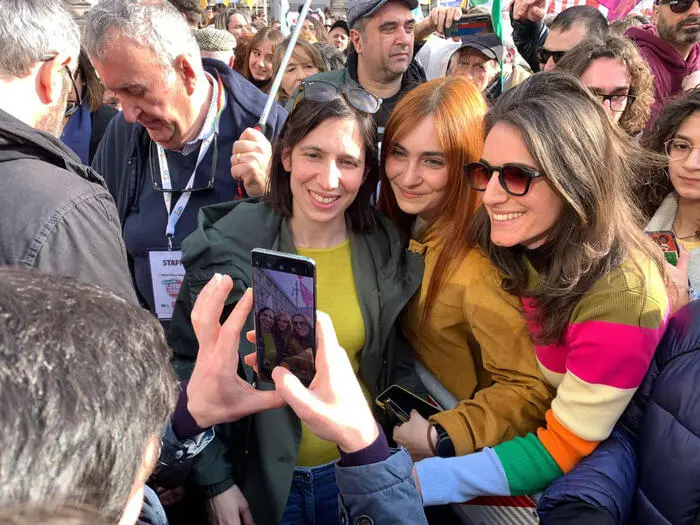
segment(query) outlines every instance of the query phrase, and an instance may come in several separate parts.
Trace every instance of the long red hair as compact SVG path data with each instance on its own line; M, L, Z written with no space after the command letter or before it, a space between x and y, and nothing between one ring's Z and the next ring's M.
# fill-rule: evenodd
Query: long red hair
M470 189L463 167L470 162L479 160L483 149L484 137L483 123L488 107L482 95L472 83L462 78L454 77L436 79L425 83L406 94L396 106L387 125L383 136L380 174L381 188L379 207L408 237L417 216L405 214L398 205L385 170L387 156L391 153L396 143L415 129L417 123L428 117L433 119L437 142L443 153L448 170L448 182L445 191L446 198L442 212L430 227L437 234L440 250L428 289L421 323L425 322L430 314L436 298L457 264L466 254L470 248L466 239L468 226L480 202L478 193Z

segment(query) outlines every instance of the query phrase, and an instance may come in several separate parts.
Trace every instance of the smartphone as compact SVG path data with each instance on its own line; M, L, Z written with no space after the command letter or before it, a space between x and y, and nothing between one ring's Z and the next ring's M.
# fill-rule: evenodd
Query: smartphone
M675 235L672 231L657 231L653 232L646 232L656 243L661 249L668 263L674 266L676 266L678 262L679 252L679 247Z
M376 400L376 404L383 409L394 419L402 423L407 422L410 418L411 411L415 410L426 419L440 412L440 410L426 401L400 386L394 384L378 396Z
M480 14L476 15L466 15L461 18L445 31L445 38L461 37L459 38L474 36L483 33L493 33L494 31L491 15L487 14Z
M258 375L261 380L271 382L273 369L277 366L285 367L293 373L305 386L309 386L315 374L316 334L316 309L317 305L316 282L316 264L312 259L275 251L260 249L253 249L251 255Z

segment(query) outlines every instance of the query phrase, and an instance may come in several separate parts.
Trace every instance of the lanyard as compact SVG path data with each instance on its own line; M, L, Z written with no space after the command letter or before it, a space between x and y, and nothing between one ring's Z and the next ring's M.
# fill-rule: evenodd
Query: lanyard
M194 170L174 208L172 208L172 182L164 148L158 143L157 148L163 192L163 196L168 218L166 229L166 235L168 242L168 249L172 251L172 238L174 237L176 225L183 214L191 197L198 167L206 155L212 143L218 135L220 119L223 111L224 99L225 94L222 81L219 77L218 81L219 95L217 103L217 113L214 125L214 130L207 138L203 139L197 161Z

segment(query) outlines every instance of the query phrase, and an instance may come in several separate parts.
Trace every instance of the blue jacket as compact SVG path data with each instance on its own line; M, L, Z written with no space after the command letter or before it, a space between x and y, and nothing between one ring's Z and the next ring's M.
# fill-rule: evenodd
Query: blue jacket
M700 524L700 301L695 301L676 314L671 320L644 382L610 437L568 474L555 481L546 491L539 503L538 512L544 525L563 523L562 507L581 508L599 512L600 519L588 523L601 523L660 525Z
M353 467L336 466L336 479L340 490L339 503L339 516L341 525L427 525L421 498L416 489L412 473L413 463L406 449L401 449L383 462Z

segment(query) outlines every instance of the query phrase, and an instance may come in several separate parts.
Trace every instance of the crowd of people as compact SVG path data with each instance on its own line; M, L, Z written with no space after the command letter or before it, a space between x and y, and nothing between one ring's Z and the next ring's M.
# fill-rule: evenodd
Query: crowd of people
M460 524L453 506L484 496L531 496L542 524L700 524L700 250L700 0L657 0L650 18L636 13L611 23L593 6L573 6L545 21L546 0L514 0L507 11L513 35L484 31L452 38L450 30L464 16L491 17L486 9L436 8L417 20L418 0L355 0L342 18L312 8L294 41L284 23L245 9L190 0L99 0L79 22L61 0L2 0L0 9L0 242L0 525L141 525ZM314 309L285 309L252 294L251 250L258 248L296 254L316 261ZM434 406L430 418L413 409L403 421L376 399L398 386Z

